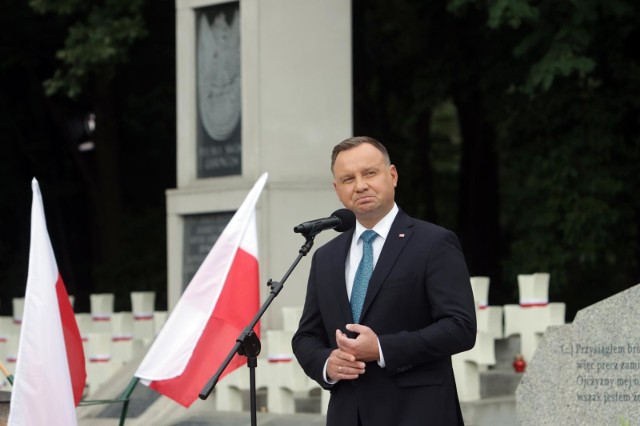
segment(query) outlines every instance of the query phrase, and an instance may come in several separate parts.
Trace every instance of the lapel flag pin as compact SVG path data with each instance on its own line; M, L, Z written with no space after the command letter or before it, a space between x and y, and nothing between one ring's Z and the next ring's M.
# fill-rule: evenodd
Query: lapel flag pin
M405 236L405 234L404 233L400 233L399 236L399 238L404 238Z

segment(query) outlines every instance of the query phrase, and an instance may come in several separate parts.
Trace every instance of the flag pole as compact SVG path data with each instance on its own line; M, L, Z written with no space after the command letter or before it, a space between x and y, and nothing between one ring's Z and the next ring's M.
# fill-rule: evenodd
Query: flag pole
M14 377L6 368L4 364L0 360L0 369L7 379L12 386Z
M130 400L130 397L132 393L139 381L139 378L133 377L119 400L95 401L82 401L89 404L81 404L84 405L93 405L90 403L108 403L122 401L123 403L120 419L119 426L124 426ZM4 364L0 360L0 370L5 376L12 386L14 377L6 368Z
M116 399L104 400L82 400L79 405L85 406L116 403L121 402L123 403L121 413L120 419L119 426L124 426L130 400L131 395L139 381L139 378L134 376L125 389L122 394L120 398Z
M139 381L139 378L134 376L121 396L121 400L123 400L122 410L121 413L119 426L124 426L130 400L130 397L133 392Z
M277 282L270 279L267 284L271 289L270 294L249 324L245 328L237 339L235 344L215 374L203 388L199 395L200 399L206 400L214 388L223 372L236 354L248 357L247 363L250 370L251 424L255 426L257 421L256 406L255 369L257 362L256 358L260 351L260 341L253 331L253 329L272 302L278 295L283 287L284 283L303 257L307 255L313 246L315 236L319 231L314 233L304 234L306 241L300 249L298 255L281 280Z
M80 405L89 405L109 403L116 402L123 402L123 404L120 419L119 426L124 426L130 400L131 395L140 379L134 376L123 393L120 399L116 400L86 401L81 401L85 403ZM6 368L4 364L0 360L0 370L5 376L12 386L14 377Z

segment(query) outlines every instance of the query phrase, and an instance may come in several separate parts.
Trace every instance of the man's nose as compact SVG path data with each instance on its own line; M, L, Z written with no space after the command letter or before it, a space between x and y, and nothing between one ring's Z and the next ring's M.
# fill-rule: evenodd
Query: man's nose
M365 190L368 189L368 185L365 179L361 176L356 176L355 179L355 185L356 191L358 191L360 192Z

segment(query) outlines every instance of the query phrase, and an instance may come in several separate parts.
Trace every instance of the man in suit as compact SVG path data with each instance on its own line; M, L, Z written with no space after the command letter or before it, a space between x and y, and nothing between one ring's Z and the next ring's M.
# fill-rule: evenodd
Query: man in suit
M355 213L357 221L355 229L343 233L318 249L313 256L303 314L292 342L295 356L307 375L331 392L327 416L327 426L403 426L424 425L451 426L463 424L451 362L451 355L472 348L476 338L476 323L474 301L468 272L458 239L452 232L430 223L411 218L397 207L394 199L398 173L383 145L371 137L352 137L334 147L331 165L336 193L343 205Z

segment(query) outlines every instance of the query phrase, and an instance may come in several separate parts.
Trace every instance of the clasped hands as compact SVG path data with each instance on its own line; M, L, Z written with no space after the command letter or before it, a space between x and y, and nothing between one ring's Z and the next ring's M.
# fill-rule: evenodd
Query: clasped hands
M335 381L342 380L351 380L356 379L365 372L365 362L378 361L380 357L379 353L378 338L371 328L358 324L347 324L346 329L358 335L354 338L350 338L340 330L336 330L336 340L338 348L332 351L328 360L327 367L327 374L331 380Z

